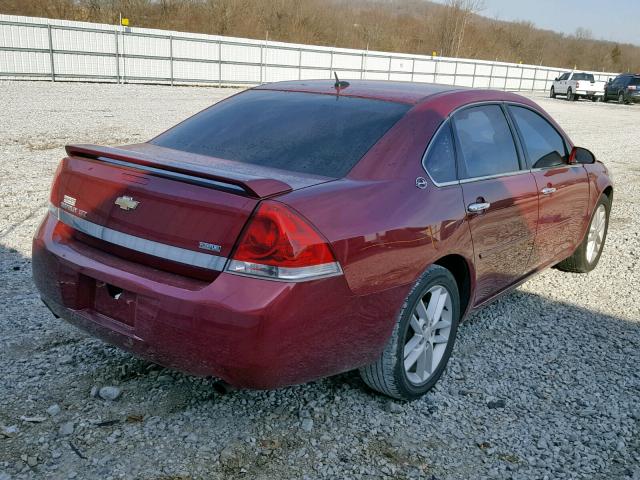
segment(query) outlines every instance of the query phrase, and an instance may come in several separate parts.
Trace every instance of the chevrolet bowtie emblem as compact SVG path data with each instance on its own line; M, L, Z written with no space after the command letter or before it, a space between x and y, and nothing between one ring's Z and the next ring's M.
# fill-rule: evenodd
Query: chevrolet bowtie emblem
M127 196L120 196L122 197L118 197L115 201L115 205L119 206L121 209L126 211L135 209L138 205L140 203L132 198L133 197Z

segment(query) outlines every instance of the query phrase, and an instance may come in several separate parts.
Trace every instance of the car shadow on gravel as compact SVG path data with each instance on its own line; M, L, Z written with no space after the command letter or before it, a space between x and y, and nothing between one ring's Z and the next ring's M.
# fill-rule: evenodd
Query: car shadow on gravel
M19 434L0 436L0 457L8 459L6 470L11 475L27 470L42 474L52 469L86 471L85 478L103 478L109 467L86 460L121 456L146 458L154 450L152 465L161 465L171 456L170 467L199 479L202 472L230 477L294 476L315 464L315 457L304 457L308 442L331 453L337 444L334 476L345 476L355 464L377 471L378 457L397 472L448 478L472 478L480 472L529 472L532 479L552 475L569 458L597 476L620 479L637 470L640 423L640 323L518 290L471 315L460 327L454 353L442 379L424 399L409 403L394 402L369 390L354 371L306 384L270 391L237 391L223 396L214 392L210 379L192 377L137 358L89 336L51 315L41 303L31 279L29 258L12 249L0 245L1 286L0 357L4 372L0 379L4 407L0 410L0 426L18 425ZM117 386L122 392L116 401L107 401L94 394L96 387ZM66 449L63 456L51 452L63 434L80 453ZM190 454L195 439L202 447L207 464L199 466ZM51 405L60 405L61 413L51 418L45 413ZM25 464L24 451L34 452L36 465ZM20 421L21 417L45 416L41 422ZM135 446L140 437L145 439L144 448ZM70 435L61 429L70 421ZM295 455L295 467L286 460ZM152 478L151 470L140 477Z

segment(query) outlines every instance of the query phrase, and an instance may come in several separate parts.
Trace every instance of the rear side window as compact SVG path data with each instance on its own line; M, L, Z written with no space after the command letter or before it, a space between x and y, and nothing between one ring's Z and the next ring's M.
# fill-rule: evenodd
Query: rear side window
M513 137L501 107L497 105L483 105L462 110L454 115L454 123L455 131L460 148L458 153L460 173L462 178L470 178L493 175L517 171L520 167Z
M582 73L575 73L573 79L575 80L579 80L577 81L583 80L585 81L594 82L594 77L592 74Z
M550 123L541 116L527 108L515 106L509 106L509 109L520 132L522 142L533 168L544 168L566 164L567 156L565 142L561 136Z
M629 85L640 86L640 77L632 77L630 80Z
M429 146L426 157L423 164L425 168L434 181L438 183L442 183L456 180L456 168L454 147L450 124L446 123L438 132Z
M336 178L344 176L385 133L408 111L410 105L377 100L331 95L259 90L251 90L214 105L157 137L151 143L164 147L251 164Z

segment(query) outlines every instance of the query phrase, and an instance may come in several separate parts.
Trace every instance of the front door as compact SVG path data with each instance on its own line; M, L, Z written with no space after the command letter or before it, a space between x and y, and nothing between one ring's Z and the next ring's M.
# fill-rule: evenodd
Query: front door
M552 262L560 260L559 256L568 256L582 239L584 227L587 215L589 190L587 173L582 165L568 165L569 154L567 145L560 133L544 118L533 110L523 106L510 105L508 109L516 126L529 165L536 182L539 199L539 214L538 229L530 262L529 269L534 269Z
M476 273L476 289L474 304L480 304L501 290L519 280L524 273L532 250L538 218L537 189L534 178L519 159L513 136L501 105L491 104L470 107L456 113L453 117L453 122L458 150L458 166L474 249Z
M556 93L563 94L563 95L567 93L567 80L570 74L566 73L560 76Z

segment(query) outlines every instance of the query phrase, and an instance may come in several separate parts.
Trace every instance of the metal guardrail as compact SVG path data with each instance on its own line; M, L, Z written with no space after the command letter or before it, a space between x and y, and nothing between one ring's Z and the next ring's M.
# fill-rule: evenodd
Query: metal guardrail
M367 51L331 50L302 46L288 46L264 42L252 43L233 40L211 39L176 35L141 32L115 27L111 30L79 26L56 25L45 23L30 23L0 20L0 26L16 26L47 30L48 48L9 46L0 46L0 51L10 52L43 53L49 57L49 72L18 72L0 71L0 77L35 78L48 78L52 81L70 79L81 79L107 81L114 81L118 83L137 82L180 84L196 83L203 84L258 84L264 82L267 68L298 69L297 79L302 79L303 70L323 71L327 73L327 78L332 78L333 72L358 72L361 79L366 78L367 74L386 75L387 79L401 75L412 81L418 76L430 76L437 83L439 77L453 78L451 84L456 85L459 78L471 78L471 87L475 87L478 79L489 79L489 87L521 91L547 90L553 78L548 77L569 70L539 66L434 57L373 53ZM114 52L54 48L53 30L88 32L114 35ZM60 55L76 55L114 58L114 75L104 75L56 72L55 58ZM152 55L127 53L120 50L120 44L125 45L125 39L138 37L168 40L168 55ZM141 76L127 75L123 68L126 60L163 60L169 63L169 76ZM174 56L174 45L176 41L212 44L217 46L217 58L206 58ZM217 65L217 79L176 77L174 67L176 62ZM249 80L223 79L223 65L239 65L259 68L259 81ZM260 50L260 61L242 61L222 58L222 46L246 47ZM298 63L269 63L264 53L268 50L297 51ZM317 53L330 55L329 66L302 64L303 53ZM334 65L334 55L359 57L359 68L338 67ZM368 59L386 59L388 66L385 70L367 68ZM394 60L411 62L411 70L392 70ZM416 62L432 62L433 72L416 71ZM459 71L461 65L473 65L473 73L467 73ZM491 68L489 74L481 74L477 72L479 66ZM453 65L453 73L440 71L443 65ZM494 75L496 68L504 68L504 75ZM519 70L520 75L509 76L510 70ZM592 72L598 76L611 76L616 74ZM524 82L531 82L530 88L522 89ZM525 71L533 72L533 76L525 76ZM517 83L517 87L509 86L513 82ZM535 87L543 82L543 88Z

